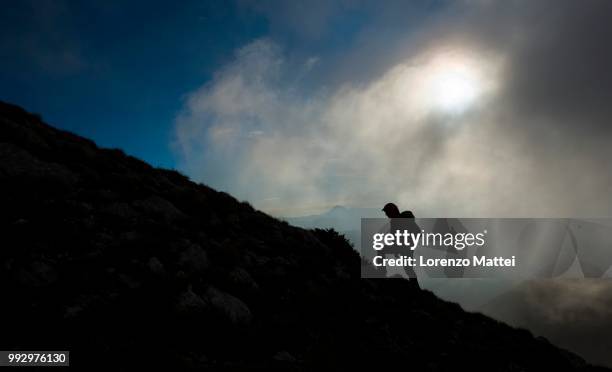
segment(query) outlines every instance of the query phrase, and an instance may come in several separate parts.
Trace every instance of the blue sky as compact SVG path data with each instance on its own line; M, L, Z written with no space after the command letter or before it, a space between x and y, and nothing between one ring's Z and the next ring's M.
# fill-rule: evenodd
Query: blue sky
M122 148L127 152L159 166L174 167L175 163L170 146L173 119L181 106L184 95L210 78L216 67L230 57L235 48L267 32L266 20L229 2L210 3L199 1L164 2L157 1L135 2L111 1L88 2L82 1L24 1L4 4L0 20L2 25L0 71L0 99L15 103L40 114L51 124L94 139L99 145Z
M176 167L175 155L171 147L173 120L182 107L186 94L209 80L218 68L231 59L236 49L260 37L271 36L297 53L338 53L345 44L349 44L368 14L357 9L335 16L333 30L298 32L277 19L273 3L263 5L228 1L132 1L22 1L5 3L0 19L2 25L0 69L0 99L20 105L31 111L40 113L48 123L93 139L101 146L118 147L157 166Z

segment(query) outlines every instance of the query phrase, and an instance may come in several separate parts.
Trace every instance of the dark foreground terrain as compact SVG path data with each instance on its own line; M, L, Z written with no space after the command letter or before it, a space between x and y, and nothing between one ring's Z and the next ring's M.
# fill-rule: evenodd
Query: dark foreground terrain
M89 140L53 128L16 106L0 103L0 278L2 298L1 350L71 350L71 369L102 370L133 370L137 367L151 368L216 370L273 369L308 370L400 367L414 371L444 370L533 371L596 370L580 358L522 330L515 329L478 314L465 313L458 305L439 300L432 294L403 279L360 280L360 258L343 237L332 231L307 231L281 222L226 194L192 182L175 171L154 168L118 150L101 149Z

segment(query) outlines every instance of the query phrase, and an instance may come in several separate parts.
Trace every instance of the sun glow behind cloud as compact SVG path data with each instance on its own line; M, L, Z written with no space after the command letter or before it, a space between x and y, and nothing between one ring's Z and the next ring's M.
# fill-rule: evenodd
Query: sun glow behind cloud
M462 50L448 53L441 49L425 49L395 65L381 75L364 85L345 84L332 91L314 92L303 98L285 76L295 74L295 66L288 66L281 49L268 40L259 40L238 51L236 61L220 72L212 84L207 84L191 95L187 109L177 120L177 141L192 167L188 173L206 175L207 169L218 169L216 158L223 158L231 167L227 173L217 176L212 186L226 190L274 214L291 215L315 205L326 205L366 203L376 205L388 198L401 201L407 197L413 202L430 199L429 193L436 188L432 180L427 188L418 186L428 178L444 180L473 175L480 162L464 161L468 157L479 159L472 151L463 151L466 139L462 133L469 118L461 114L477 111L491 94L498 67L493 65L494 59L478 63L475 51ZM434 167L444 146L447 159L443 167ZM451 121L456 129L448 133L443 124ZM306 75L311 69L297 72Z
M228 192L274 215L293 216L319 212L334 205L377 206L391 200L428 215L496 216L561 215L577 210L579 199L564 199L566 203L551 202L552 195L563 195L568 173L558 167L560 161L557 147L537 142L526 128L539 128L534 118L512 114L508 110L506 54L465 43L428 45L411 53L365 83L346 82L336 86L304 91L300 89L300 79L308 80L317 69L305 61L290 61L278 44L266 39L260 39L238 50L234 61L219 70L214 79L191 94L182 113L176 119L177 145L185 162L181 167L193 177L214 187ZM582 204L583 210L594 210L600 204ZM535 162L533 151L542 155ZM573 157L567 160L576 163L581 161Z
M422 91L427 97L426 103L431 110L453 115L461 114L476 106L489 95L493 93L498 77L501 64L498 58L477 58L477 54L466 51L457 51L449 52L433 51L428 62L423 65Z
M452 64L448 66L441 66L432 74L431 81L431 93L434 104L444 111L455 112L459 112L466 109L478 98L479 90L478 82L473 71L462 65Z

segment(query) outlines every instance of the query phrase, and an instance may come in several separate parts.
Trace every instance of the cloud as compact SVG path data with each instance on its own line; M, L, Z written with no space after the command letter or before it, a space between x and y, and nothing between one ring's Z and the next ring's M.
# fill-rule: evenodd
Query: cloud
M609 351L612 346L612 335L604 330L612 328L612 284L609 280L579 279L557 279L553 280L538 280L530 281L518 286L489 304L483 309L484 313L516 326L526 327L536 334L547 338L559 346L578 353L593 363L612 366L612 358Z
M234 60L219 70L214 79L190 94L176 122L176 143L185 169L192 177L225 190L275 214L298 214L310 208L341 204L378 207L391 199L423 216L600 216L612 213L608 197L612 184L606 161L611 155L609 147L609 96L612 91L608 66L612 58L598 37L609 31L610 5L593 0L596 10L586 10L572 2L508 2L468 1L449 6L418 29L395 35L413 46L390 52L387 60L372 56L372 62L384 67L366 79L358 73L371 61L366 58L351 60L326 59L326 55L308 55L304 60L287 55L283 47L270 39L259 39L237 50ZM439 58L470 60L485 88L474 105L458 114L442 112L432 104L427 80ZM354 71L354 79L325 80L330 69ZM355 47L348 53L364 56L368 52ZM382 50L384 45L368 45L365 49ZM396 39L387 45L402 45Z

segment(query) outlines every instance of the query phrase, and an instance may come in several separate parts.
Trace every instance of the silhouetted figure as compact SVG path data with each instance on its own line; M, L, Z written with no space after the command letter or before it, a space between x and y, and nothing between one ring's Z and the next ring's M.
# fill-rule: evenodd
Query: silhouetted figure
M382 210L383 211L384 211L387 217L391 219L396 218L410 218L414 219L415 217L412 211L405 211L400 213L399 208L393 203L387 203Z
M416 224L414 215L412 211L406 211L400 212L398 207L393 203L387 203L382 210L390 220L390 231L388 232L394 233L399 230L400 231L406 230L410 233L416 233L420 232L420 227ZM387 250L383 253L392 255L395 257L404 256L413 257L414 251L407 247L389 247L392 248ZM409 277L416 279L416 275L412 267L405 267L406 272Z

